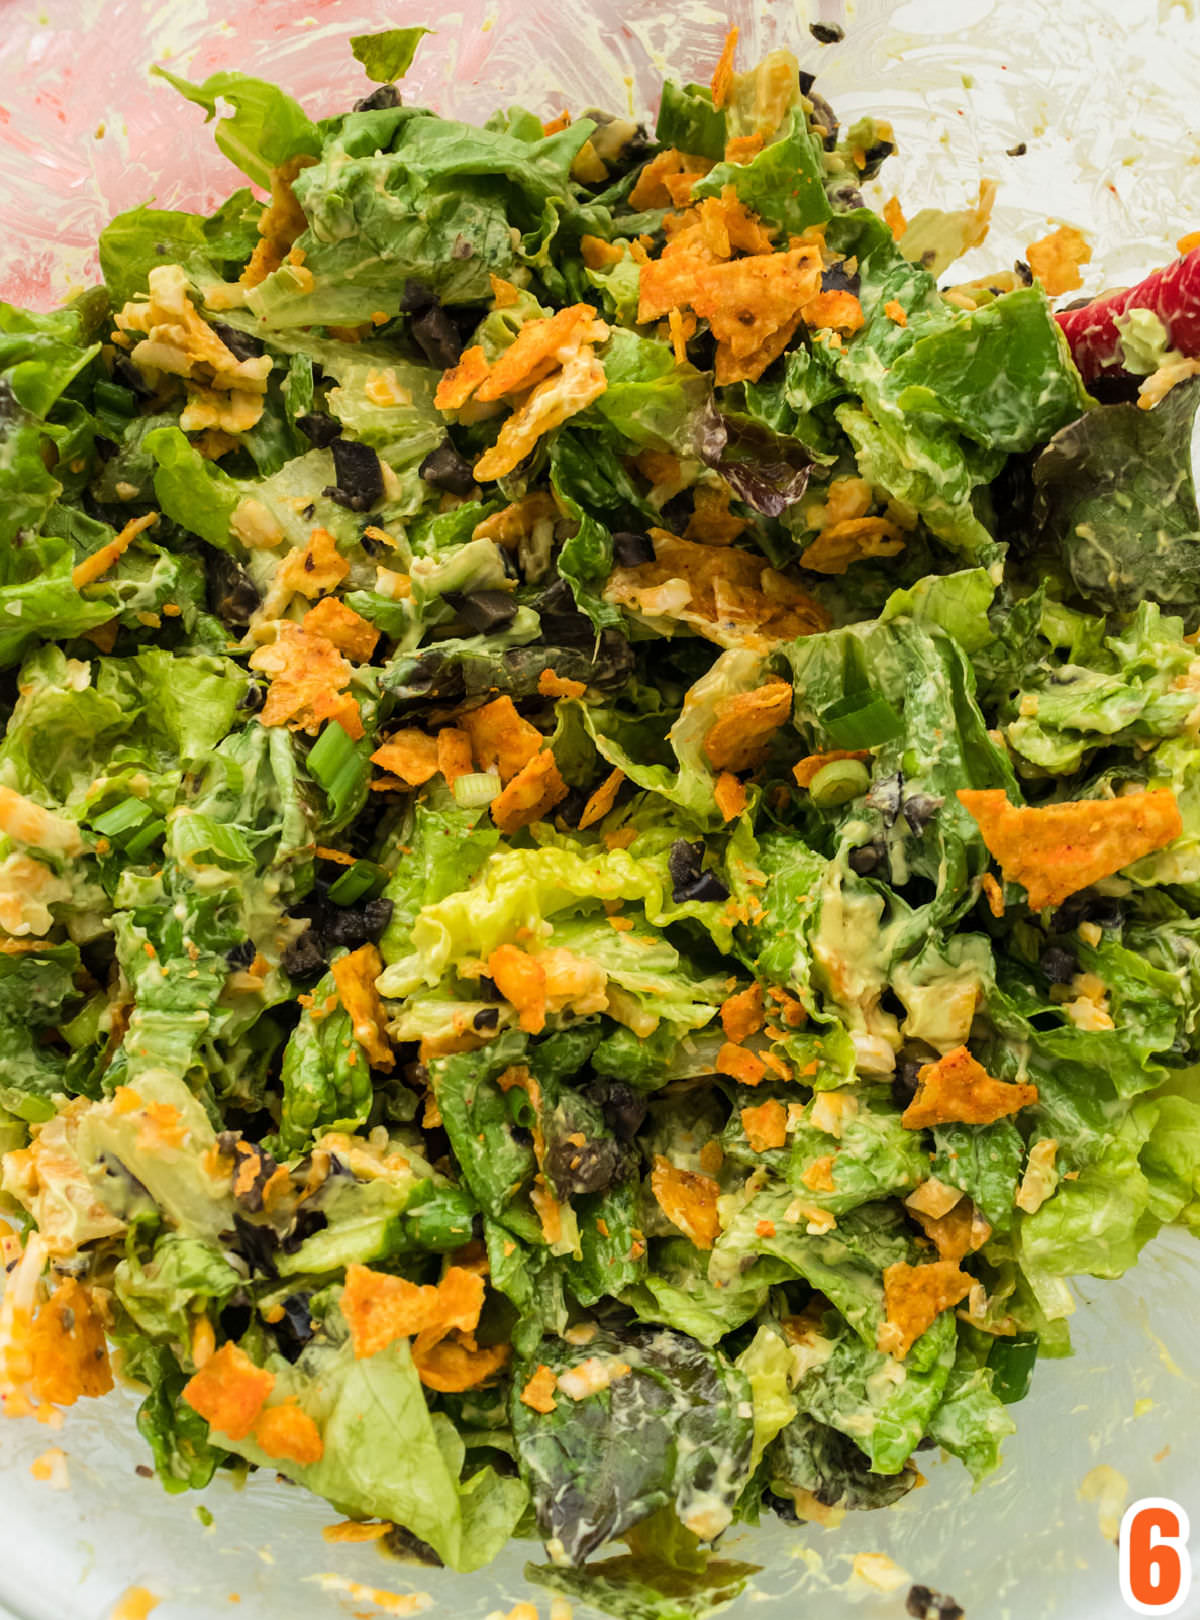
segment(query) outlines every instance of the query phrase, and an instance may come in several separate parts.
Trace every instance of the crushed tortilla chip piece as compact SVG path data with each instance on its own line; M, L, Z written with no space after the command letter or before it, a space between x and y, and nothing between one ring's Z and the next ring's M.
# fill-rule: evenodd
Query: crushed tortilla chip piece
M73 1277L63 1279L33 1319L27 1343L33 1392L40 1401L68 1407L81 1397L99 1397L112 1389L113 1385L103 1322L90 1290Z
M366 944L332 963L331 971L342 1005L350 1016L354 1036L365 1052L372 1067L389 1070L394 1066L394 1055L386 1034L386 1015L375 982L383 972L382 958L375 944Z
M696 486L693 495L693 510L684 533L685 540L718 546L730 545L748 527L748 521L730 511L731 492L727 486L717 488L707 484Z
M1182 818L1172 789L1156 789L1109 799L1073 801L1033 808L1012 806L1002 790L960 790L957 797L978 823L983 840L1007 879L1025 886L1031 911L1059 905L1073 893L1119 871L1144 856L1171 843L1182 831Z
M770 1099L762 1104L741 1109L740 1116L751 1150L757 1153L784 1147L787 1137L787 1107L777 1099Z
M1005 904L1002 886L991 873L986 873L981 880L981 889L993 917L1000 918L1005 914Z
M593 270L601 270L621 261L625 255L625 249L592 234L584 234L580 240L580 255L586 267Z
M460 724L470 738L474 757L481 772L496 770L500 776L502 784L506 784L532 760L543 746L545 739L536 727L519 715L510 696L506 695L461 716Z
M471 774L474 769L472 743L468 733L455 727L442 727L436 735L436 748L437 768L449 786L453 787L454 782L461 776Z
M723 108L728 101L732 87L734 74L734 63L739 32L738 26L734 26L729 29L711 81L712 103L715 108Z
M557 1403L554 1393L557 1387L557 1379L552 1369L542 1362L526 1383L520 1396L521 1402L535 1411L546 1414L556 1409Z
M238 278L245 287L256 287L281 267L299 236L308 228L308 220L293 190L292 183L304 169L317 163L317 157L308 153L301 153L270 169L270 201L263 210L257 224L259 239L249 261Z
M728 1041L723 1044L718 1053L715 1065L716 1072L727 1075L746 1085L754 1086L760 1083L766 1072L766 1066L762 1058L739 1044Z
M410 787L419 786L432 779L439 769L437 740L416 728L404 728L394 734L371 755L372 762L384 770L394 774Z
M1080 231L1070 226L1060 226L1057 230L1027 246L1025 257L1034 278L1051 298L1076 289L1083 284L1079 266L1089 263L1092 257L1092 248Z
M901 327L906 327L908 323L907 313L898 300L892 299L884 304L884 314L895 324Z
M543 122L542 126L543 136L549 136L560 132L568 127L571 121L568 110L564 108L553 119Z
M698 1249L708 1250L713 1247L720 1231L717 1201L720 1195L720 1184L711 1177L677 1168L664 1156L656 1154L651 1179L651 1190L662 1211L673 1224L686 1234Z
M522 539L531 534L536 524L545 521L554 522L560 515L552 494L547 491L535 491L510 504L477 524L472 532L472 539L487 538L508 550L516 549Z
M586 691L586 683L558 675L552 668L546 668L540 673L537 688L540 695L555 698L575 698L583 696Z
M803 315L806 324L812 329L832 329L848 337L861 328L864 323L863 312L858 298L846 289L820 292L805 305Z
M991 1234L991 1226L976 1208L970 1198L964 1195L947 1211L940 1215L930 1215L918 1209L909 1209L937 1250L939 1260L957 1264L967 1255L980 1249Z
M765 1021L763 988L756 980L745 989L727 998L720 1006L720 1017L722 1028L728 1041L735 1044L743 1043L749 1036L761 1030Z
M209 1423L210 1427L234 1440L243 1439L250 1434L275 1383L274 1374L257 1366L233 1341L226 1341L184 1387L181 1398Z
M308 1466L320 1461L324 1450L321 1434L314 1420L292 1399L264 1410L255 1424L253 1434L257 1444L269 1457L290 1460L302 1466Z
M323 636L347 657L355 662L364 663L370 661L381 633L364 618L335 597L327 596L306 612L301 622L302 628L308 633Z
M792 773L797 785L803 789L809 788L816 775L828 764L843 760L853 760L866 763L872 759L868 750L854 750L834 749L806 756L795 764Z
M486 1290L482 1276L463 1267L451 1266L437 1285L421 1285L353 1263L348 1268L339 1306L349 1327L355 1357L361 1359L377 1354L399 1339L415 1337L423 1349L432 1346L453 1330L471 1333L478 1324Z
M748 802L747 790L742 782L731 771L721 771L714 786L714 800L725 822L731 821L744 813Z
M590 304L580 303L560 310L551 316L526 321L512 343L492 365L489 375L476 391L476 398L481 402L496 401L507 395L532 387L561 365L565 352L577 348L597 320L597 312Z
M272 589L272 593L285 587L312 600L335 589L349 574L351 564L338 552L336 539L328 529L318 526L312 530L306 547L295 547L281 562Z
M496 441L475 464L473 471L477 482L489 482L506 476L528 455L539 437L559 426L567 419L583 410L604 392L607 386L607 376L590 343L582 343L564 363L561 370L548 376L533 389L514 413L504 421ZM607 335L607 327L595 323L601 335Z
M434 402L437 409L444 412L460 410L488 376L490 368L482 346L474 345L463 352L457 364L443 372L435 394Z
M283 725L315 736L325 720L335 720L355 741L365 734L357 701L344 689L354 673L351 666L325 637L311 634L289 620L278 625L276 640L255 650L248 662L252 669L268 673L271 685L259 718L264 727Z
M614 769L591 795L586 803L578 824L580 830L585 830L604 818L613 807L618 792L625 779L624 773L619 769Z
M899 241L907 228L907 221L901 205L897 196L893 195L885 203L882 210L882 216L889 227L895 240Z
M749 162L763 150L764 138L760 131L747 135L732 137L726 142L724 153L724 161L730 164L743 165Z
M158 521L159 514L154 511L128 521L114 538L77 563L72 570L71 581L77 590L97 580L118 561L135 538Z
M880 516L866 516L841 521L827 526L805 550L799 560L804 568L827 575L843 575L854 562L871 558L893 556L903 549L906 542L902 531L888 518Z
M413 1352L413 1362L422 1384L440 1393L457 1393L480 1387L498 1374L508 1362L512 1349L506 1344L478 1346L471 1335L453 1334L426 1348L418 1343Z
M941 1260L913 1267L903 1262L886 1267L883 1273L886 1316L877 1333L877 1349L902 1360L916 1340L927 1330L942 1311L960 1303L970 1291L974 1279L961 1271L955 1262Z
M537 1034L544 1028L547 990L545 969L538 959L514 944L506 943L494 950L488 958L488 975L494 982L500 994L518 1010L520 1027L528 1033Z
M545 748L530 760L491 803L491 815L496 826L504 833L512 833L527 825L542 819L568 795L568 789L558 769L554 754L549 748Z
M816 1159L806 1168L801 1177L802 1183L812 1191L822 1191L831 1192L835 1191L835 1184L833 1170L836 1154L827 1154Z
M659 153L644 165L628 198L629 205L635 212L670 206L673 200L666 182L671 177L688 174L698 177L708 172L713 167L712 160L670 148Z
M774 678L752 691L734 694L720 700L715 707L715 722L704 737L703 748L709 762L716 770L747 771L762 762L768 741L791 714L793 691L790 681Z
M918 1089L900 1119L907 1129L918 1129L944 1123L990 1124L1036 1102L1038 1095L1037 1087L1031 1084L1002 1082L992 1077L963 1045L918 1069Z

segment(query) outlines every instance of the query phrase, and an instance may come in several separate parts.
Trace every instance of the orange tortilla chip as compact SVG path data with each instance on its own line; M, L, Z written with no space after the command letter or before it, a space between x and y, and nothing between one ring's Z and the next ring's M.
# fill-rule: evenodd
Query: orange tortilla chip
M488 957L488 974L505 1000L518 1009L520 1026L528 1033L539 1034L545 1026L546 974L540 962L515 944L503 944Z
M320 1461L324 1449L321 1435L313 1419L297 1405L293 1399L265 1409L254 1426L254 1440L269 1457L290 1460L302 1466L308 1466Z
M764 136L760 131L751 134L730 138L726 143L724 151L724 162L742 166L749 162L764 149Z
M553 752L548 748L543 748L540 753L530 760L491 803L491 815L496 826L504 833L512 833L527 825L542 819L567 796L568 789L558 769Z
M814 1191L834 1192L835 1188L833 1169L836 1154L826 1154L813 1161L802 1174L801 1179L805 1186Z
M543 521L555 521L560 515L552 494L547 491L536 491L512 503L478 523L472 532L472 539L487 538L509 550L515 549L523 538L531 533L536 523Z
M865 322L860 302L855 295L845 290L820 292L805 305L803 312L804 322L812 329L832 329L848 336L860 329Z
M757 1086L765 1076L766 1066L763 1059L740 1044L727 1041L719 1050L715 1065L716 1072L727 1075L748 1086Z
M495 401L506 395L532 387L561 366L560 352L578 345L597 318L597 312L590 304L580 303L563 309L550 316L525 322L513 342L494 363L487 378L477 389L476 398L481 402Z
M727 998L720 1006L720 1017L722 1028L728 1041L735 1044L743 1043L749 1036L761 1030L765 1021L763 988L756 980L744 990Z
M713 106L719 109L724 107L728 101L733 82L735 53L739 34L738 26L729 28L711 83Z
M534 758L542 747L545 739L536 727L519 715L510 696L505 695L460 717L461 726L468 734L478 769L483 772L498 770L502 784L506 784Z
M580 240L580 255L586 267L593 270L600 270L617 263L624 257L624 249L592 234L584 234Z
M116 563L137 536L158 521L159 513L151 512L127 522L114 538L80 561L72 570L71 579L76 589L81 589L86 585L94 582Z
M394 734L371 755L372 762L387 772L393 773L410 787L420 786L431 779L439 769L439 747L436 739L415 728L404 728Z
M714 800L725 822L738 818L745 811L748 801L747 791L744 785L731 771L721 771L714 786Z
M538 681L538 691L540 695L555 698L575 698L582 697L586 691L586 683L558 675L552 668L546 668L540 673Z
M748 521L730 512L731 493L728 487L716 488L710 485L700 485L695 488L693 496L693 510L684 533L684 538L690 541L720 546L731 544L748 527Z
M963 1045L918 1070L918 1089L900 1119L907 1129L918 1129L944 1123L990 1124L1036 1102L1039 1093L1033 1084L1003 1082L991 1077Z
M812 571L830 575L844 575L852 563L869 558L892 556L901 551L906 543L904 534L890 519L880 516L864 516L839 521L825 527L803 553L800 560L802 566Z
M361 1359L374 1355L400 1338L418 1337L427 1348L454 1330L471 1333L478 1323L486 1289L482 1276L465 1268L451 1267L437 1285L421 1285L353 1263L348 1268L339 1306L349 1327L355 1357Z
M1073 893L1127 867L1140 858L1171 843L1182 831L1182 818L1172 790L1156 789L1109 799L1074 801L1033 808L1011 806L1002 790L960 790L957 797L978 823L985 845L1001 867L1005 878L1025 886L1031 911L1059 905Z
M510 1346L503 1344L479 1347L471 1336L452 1335L427 1348L414 1347L413 1361L421 1382L427 1387L442 1393L456 1393L480 1387L498 1374L508 1362L511 1352Z
M243 1439L250 1434L275 1383L274 1374L258 1367L233 1341L228 1341L217 1350L183 1388L182 1398L209 1423L210 1427L234 1440Z
M460 776L472 773L474 769L471 739L467 732L454 727L442 727L436 735L437 768L451 788Z
M1034 278L1051 298L1082 286L1080 266L1089 263L1092 257L1091 246L1079 231L1070 226L1060 226L1057 230L1027 246L1025 257Z
M559 132L567 128L570 123L570 114L564 107L553 119L542 123L543 135L548 136Z
M851 750L835 749L807 756L795 764L792 773L799 787L807 789L815 777L827 764L842 760L854 760L866 763L870 761L871 756L868 750Z
M644 165L629 195L629 205L635 212L669 206L673 200L666 183L668 178L686 173L698 177L708 172L713 166L712 161L699 155L685 153L670 148L658 154Z
M33 1391L39 1400L59 1406L71 1406L79 1397L99 1397L114 1388L103 1323L90 1290L73 1277L62 1280L34 1318L29 1331L28 1346Z
M720 1184L711 1177L677 1168L661 1155L656 1155L651 1178L652 1192L662 1211L672 1223L685 1233L698 1249L708 1250L713 1247L720 1231L717 1201L720 1194Z
M264 726L286 726L315 736L325 720L336 720L353 740L364 735L360 711L352 695L344 690L353 673L351 666L325 637L311 634L290 621L280 622L275 642L258 648L249 659L250 668L270 675L270 689L259 719Z
M303 629L308 633L323 636L348 658L358 663L368 662L372 656L381 633L364 618L335 597L329 596L321 600L305 614L301 622Z
M477 482L489 482L506 476L531 452L538 438L556 428L569 418L583 410L604 392L607 386L607 376L590 343L582 343L566 359L560 371L547 376L530 392L516 411L502 425L495 442L475 464L473 471ZM605 336L608 329L602 325L593 328L594 335Z
M910 1208L909 1212L919 1223L937 1251L939 1259L956 1265L969 1254L981 1248L991 1233L991 1227L979 1213L969 1197L963 1196L947 1213L936 1217Z
M535 1372L526 1383L520 1396L521 1402L537 1412L546 1414L556 1409L555 1391L557 1387L556 1376L551 1368L544 1363L539 1365Z
M961 1271L955 1262L939 1260L928 1264L912 1266L902 1262L886 1267L883 1273L886 1319L877 1333L877 1349L903 1360L913 1344L932 1324L941 1312L960 1303L970 1291L974 1279Z
M753 691L735 694L720 700L715 707L716 720L704 738L703 747L710 764L717 770L741 771L751 769L763 760L766 745L777 729L787 721L791 714L793 691L791 683L774 677Z
M885 203L882 210L882 216L892 233L894 239L898 241L903 235L907 227L907 221L901 205L897 196L893 195Z
M336 538L324 526L312 529L307 546L294 548L279 565L277 583L312 600L334 590L349 574L351 564L338 552Z
M778 1099L771 1099L759 1105L743 1108L739 1113L751 1150L756 1153L760 1153L785 1146L787 1137L787 1107Z
M815 244L703 267L689 300L697 315L708 320L714 337L733 359L743 359L761 349L767 339L786 329L790 337L806 308L819 296L822 258Z
M584 830L603 819L613 807L618 792L625 779L624 774L620 769L614 769L590 796L580 817L579 829Z
M447 412L461 409L488 375L490 368L482 346L474 345L463 352L458 363L445 371L439 381L434 400L435 406L440 411Z
M383 971L383 962L375 944L366 944L333 962L331 971L342 1005L350 1016L354 1036L366 1054L372 1067L387 1070L393 1068L394 1056L385 1030L386 1016L375 982Z

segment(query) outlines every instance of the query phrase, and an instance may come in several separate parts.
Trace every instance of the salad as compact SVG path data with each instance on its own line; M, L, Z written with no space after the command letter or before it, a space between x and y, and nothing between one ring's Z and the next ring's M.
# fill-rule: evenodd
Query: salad
M1200 1223L1200 520L1190 451L1200 398L1200 246L1136 289L1055 313L1091 249L1063 226L992 277L956 282L952 264L985 239L994 186L958 213L866 208L860 190L895 148L883 120L839 121L787 50L743 70L732 33L709 85L664 83L655 131L596 110L549 121L510 106L476 129L405 103L397 90L423 29L353 39L374 90L319 124L276 87L233 72L173 86L205 111L248 182L209 216L139 206L100 236L102 283L49 315L0 306L0 834L0 1131L7 1281L0 1310L3 1409L48 1421L122 1377L145 1392L137 1423L168 1492L260 1468L286 1475L410 1559L475 1571L517 1536L545 1546L529 1578L623 1616L679 1620L735 1596L755 1570L720 1552L726 1530L770 1515L817 1526L894 1502L921 1481L919 1451L942 1446L977 1481L994 1468L1039 1356L1069 1355L1073 1275L1118 1277L1165 1222Z

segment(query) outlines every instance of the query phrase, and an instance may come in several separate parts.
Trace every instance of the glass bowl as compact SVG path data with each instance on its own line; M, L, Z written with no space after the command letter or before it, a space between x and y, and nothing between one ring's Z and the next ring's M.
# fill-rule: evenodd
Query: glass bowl
M96 233L112 213L142 202L207 209L239 182L194 109L146 72L157 61L195 78L230 67L276 80L318 116L340 109L367 90L346 36L400 24L433 23L404 93L443 112L479 118L515 100L546 116L591 104L648 114L663 72L707 80L728 25L739 24L743 63L781 44L793 48L844 121L870 110L893 120L901 146L871 200L896 192L905 206L962 206L986 175L1000 182L990 239L963 263L963 276L1009 263L1056 221L1081 227L1095 246L1084 290L1129 282L1170 255L1176 238L1200 224L1200 147L1185 123L1200 70L1200 37L1189 6L1138 0L902 0L761 0L716 8L699 0L466 0L437 17L419 3L270 0L5 0L0 38L0 297L46 309L94 278ZM902 1616L910 1580L955 1596L970 1620L1112 1620L1128 1612L1119 1596L1114 1532L1124 1501L1157 1494L1197 1510L1200 1247L1184 1233L1164 1233L1123 1281L1078 1283L1074 1358L1041 1363L999 1471L975 1491L958 1463L923 1453L927 1483L888 1511L850 1515L836 1531L774 1522L729 1533L723 1553L764 1568L729 1611L731 1620ZM125 1588L141 1585L161 1600L153 1620L294 1619L404 1611L384 1594L428 1593L434 1613L477 1620L526 1598L550 1606L521 1574L537 1544L516 1544L489 1570L469 1577L397 1563L371 1545L329 1544L320 1533L338 1517L322 1502L260 1473L239 1491L222 1479L202 1493L175 1497L136 1471L148 1458L134 1426L137 1396L120 1388L109 1398L72 1409L58 1434L26 1421L6 1426L0 1473L0 1602L15 1620L107 1620ZM897 1567L886 1590L853 1573L856 1553L885 1553ZM33 1460L53 1446L67 1455L55 1488L30 1476ZM842 24L845 42L822 46L808 32L810 21Z

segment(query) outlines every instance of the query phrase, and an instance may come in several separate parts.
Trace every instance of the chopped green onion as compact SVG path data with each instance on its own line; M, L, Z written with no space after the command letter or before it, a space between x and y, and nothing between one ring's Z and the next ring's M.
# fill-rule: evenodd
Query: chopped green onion
M138 827L153 815L152 807L136 797L128 797L92 819L93 829L102 836L112 838Z
M364 897L374 898L386 884L388 875L372 862L359 860L345 870L329 887L328 898L333 904L344 907L352 905Z
M94 401L98 410L106 410L119 417L131 418L137 410L137 401L133 392L123 386L106 381L98 381L94 389Z
M902 734L904 729L900 716L890 702L880 694L871 690L847 695L822 711L819 716L820 725L835 747L856 749L876 747Z
M814 804L823 809L837 807L863 794L870 785L870 775L866 767L858 760L837 760L826 765L813 777L809 790Z
M339 723L332 721L327 723L309 753L307 762L309 771L325 792L335 821L340 821L355 808L360 794L364 791L369 773L370 738L353 741Z
M989 1351L987 1364L992 1371L992 1392L1005 1404L1012 1404L1023 1399L1028 1392L1038 1352L1039 1338L1036 1333L1026 1332L1003 1338L995 1338Z
M490 803L501 792L501 782L498 774L493 772L485 773L467 773L456 778L453 787L453 793L456 803L463 808L478 808Z
M148 849L165 833L166 823L164 819L157 818L138 831L124 844L124 852L127 857L134 858L142 854Z

